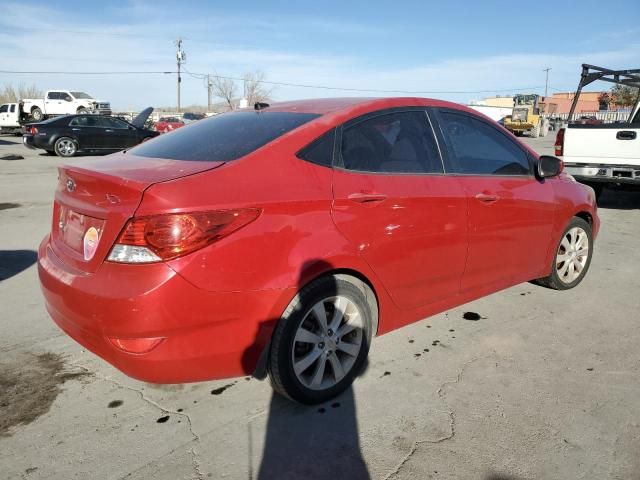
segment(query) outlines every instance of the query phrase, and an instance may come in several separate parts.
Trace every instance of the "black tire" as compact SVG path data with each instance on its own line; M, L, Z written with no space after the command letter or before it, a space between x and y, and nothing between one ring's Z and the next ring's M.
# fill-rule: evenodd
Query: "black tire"
M87 114L88 112L88 111L85 107L82 107L78 108L76 113L79 114Z
M31 111L31 116L34 121L38 122L42 120L44 116L42 111L39 107L34 107Z
M597 182L593 183L585 183L594 190L596 201L599 201L604 189L604 184L602 183Z
M551 267L551 272L549 276L535 280L537 284L556 290L567 290L576 287L584 278L589 269L593 254L594 246L591 226L588 222L581 218L577 217L573 217L564 231L555 249ZM569 282L562 279L558 272L558 266L563 264L558 262L558 256L561 250L561 245L564 240L572 229L577 228L584 230L588 239L588 249L587 258L585 263L577 278Z
M56 155L65 158L69 158L75 156L78 150L78 146L76 141L69 137L59 137L54 144L54 148Z
M273 334L267 368L273 388L278 393L292 400L305 404L315 404L324 402L338 395L349 387L361 371L367 358L374 327L377 323L377 304L371 290L357 279L343 275L321 277L303 288L296 296L284 312ZM325 389L312 389L302 383L294 371L294 356L299 346L294 339L302 322L307 322L314 306L326 299L337 296L344 297L358 309L362 323L360 348L351 367L339 381ZM321 346L308 343L309 351L301 353L304 355ZM323 370L325 376L335 375L332 365L328 370ZM339 341L336 328L335 338ZM326 360L326 366L332 363ZM334 354L338 354L338 346Z

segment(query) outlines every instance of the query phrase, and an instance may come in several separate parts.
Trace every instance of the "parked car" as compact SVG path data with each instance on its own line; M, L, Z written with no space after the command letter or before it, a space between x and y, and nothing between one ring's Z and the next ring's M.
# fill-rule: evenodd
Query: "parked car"
M187 112L183 114L182 119L185 124L188 124L194 121L200 120L206 118L206 115L203 113L195 113Z
M8 103L0 105L0 133L15 133L17 134L21 132L20 115L20 111L18 103Z
M179 128L185 126L185 123L177 117L161 117L158 122L155 123L155 130L160 133L166 133Z
M138 115L131 123L115 117L88 114L84 115L71 115L51 118L42 122L28 124L23 127L23 143L26 147L34 149L44 149L50 154L55 154L62 157L72 157L80 152L105 153L110 153L132 147L159 134L157 132L143 128L145 123L153 109L149 107Z
M600 223L593 191L562 172L562 163L554 157L538 155L491 119L459 104L427 99L392 98L388 99L322 99L261 106L259 111L241 110L214 116L122 153L80 166L60 166L51 231L39 246L39 273L47 309L57 324L74 339L132 377L155 383L181 383L252 374L261 379L268 373L277 392L302 403L318 403L335 396L350 385L364 364L372 337L530 279L553 289L566 290L579 285L589 268Z
M48 90L43 99L25 99L21 100L23 111L32 118L33 121L40 121L51 116L62 115L75 114L98 113L104 115L111 115L111 110L110 103L101 100L97 100L85 92L65 90Z

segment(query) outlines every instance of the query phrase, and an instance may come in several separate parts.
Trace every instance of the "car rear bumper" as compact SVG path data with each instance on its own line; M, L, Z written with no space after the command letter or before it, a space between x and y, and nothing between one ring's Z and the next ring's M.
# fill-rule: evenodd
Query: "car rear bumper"
M573 176L576 180L585 182L608 183L633 184L640 185L640 165L626 165L596 164L577 164L565 163L564 170Z
M39 248L38 270L47 310L57 325L76 341L129 376L152 383L180 383L231 377L253 373L263 350L268 343L278 318L295 292L291 290L264 290L245 292L210 292L197 288L163 263L143 265L123 265L105 262L93 275L78 271L63 262L52 249L46 236ZM145 353L130 353L115 345L133 340L160 339L156 347Z

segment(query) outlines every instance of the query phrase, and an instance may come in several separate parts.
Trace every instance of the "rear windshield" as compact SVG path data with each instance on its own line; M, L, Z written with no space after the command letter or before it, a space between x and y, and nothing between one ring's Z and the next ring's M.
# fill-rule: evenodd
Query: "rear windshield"
M199 121L168 134L162 135L131 150L131 154L139 156L179 160L204 161L227 161L234 160L250 153L288 132L320 116L316 114L285 112L258 112L245 110L222 114Z

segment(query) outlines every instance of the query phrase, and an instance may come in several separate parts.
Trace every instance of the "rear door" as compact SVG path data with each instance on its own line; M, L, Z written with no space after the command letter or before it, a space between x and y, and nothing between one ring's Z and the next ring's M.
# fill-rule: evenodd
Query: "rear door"
M462 283L462 292L486 286L533 279L543 271L546 254L549 246L555 207L555 195L550 181L539 181L533 174L534 161L526 150L507 132L479 116L452 109L437 109L438 129L445 147L445 164L447 171L457 176L467 196L469 209L468 223L469 239L469 251Z
M80 149L99 149L104 148L106 140L105 128L98 122L98 117L91 115L76 116L70 121L69 126L74 136L78 141Z
M455 177L445 176L435 137L426 111L422 108L380 111L351 121L339 129L337 145L336 165L333 175L334 202L332 214L336 226L357 249L378 276L399 308L410 309L436 301L458 293L467 250L466 227L466 200L464 192Z
M65 113L65 109L63 107L63 99L62 101L63 92L49 91L45 99L45 110L46 114L56 115Z

